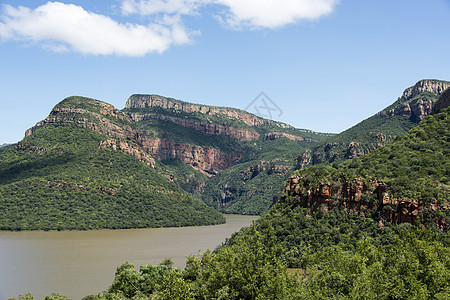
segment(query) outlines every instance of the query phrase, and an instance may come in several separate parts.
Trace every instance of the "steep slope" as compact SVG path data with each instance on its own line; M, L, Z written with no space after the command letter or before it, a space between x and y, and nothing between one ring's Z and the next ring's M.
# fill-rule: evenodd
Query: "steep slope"
M48 117L27 132L27 136L22 141L0 153L0 229L15 230L43 230L159 227L217 224L224 222L224 217L171 182L165 168L133 141L138 135L129 117L105 102L79 97L70 97L56 105Z
M286 186L287 196L282 200L287 202L314 210L321 209L327 210L336 207L340 207L364 216L369 216L380 221L380 226L387 222L396 223L408 222L414 224L420 223L430 225L434 224L440 228L447 228L450 223L450 108L445 108L439 113L427 118L405 135L396 139L386 146L358 159L352 159L340 164L324 165L297 171L289 178Z
M300 169L312 165L323 163L340 162L350 158L357 157L364 155L392 141L395 137L403 134L418 124L423 118L432 113L434 104L442 93L450 87L450 82L437 80L421 80L411 87L405 90L403 94L395 103L373 116L365 120L351 128L313 147L298 157L296 169Z
M283 183L294 166L297 154L314 144L329 137L330 135L292 127L286 124L261 118L238 109L194 104L156 95L133 95L128 100L124 112L133 120L140 131L139 143L149 153L162 162L177 162L178 166L183 162L202 173L210 179L202 178L191 171L191 179L183 177L180 181L175 175L175 181L185 189L200 194L204 202L211 206L228 213L260 214L267 211L276 195L280 193ZM166 166L170 168L170 163Z
M425 118L419 125L386 146L376 150L365 156L343 162L317 166L295 171L286 183L285 193L278 203L272 207L270 211L255 222L251 229L245 229L235 235L226 243L225 247L241 243L241 236L251 235L255 230L261 232L264 237L275 235L277 242L283 249L283 257L289 266L304 269L312 265L311 254L325 250L324 255L334 253L338 248L353 252L361 250L361 243L370 243L375 246L388 246L398 242L399 235L414 227L431 229L421 234L424 241L439 240L448 247L450 243L449 229L450 219L450 108L444 108L440 113Z

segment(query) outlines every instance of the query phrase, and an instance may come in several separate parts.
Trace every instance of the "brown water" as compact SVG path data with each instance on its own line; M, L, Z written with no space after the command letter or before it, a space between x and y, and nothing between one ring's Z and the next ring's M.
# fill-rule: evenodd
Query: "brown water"
M208 249L212 250L233 233L241 228L249 225L256 217L248 216L226 215L227 223L223 225L196 227L144 229L87 231L41 232L0 232L0 300L3 300L29 292L39 299L54 292L58 292L76 300L91 294L96 294L107 289L113 280L116 267L126 261L133 263L137 267L142 264L157 264L167 257L171 257L176 267L183 268L187 256Z

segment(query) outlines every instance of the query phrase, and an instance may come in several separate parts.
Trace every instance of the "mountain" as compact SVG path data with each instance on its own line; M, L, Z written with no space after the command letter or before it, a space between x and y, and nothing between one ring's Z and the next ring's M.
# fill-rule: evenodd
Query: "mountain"
M296 168L299 169L312 165L323 163L340 162L350 158L362 156L390 142L396 137L405 133L416 125L433 111L433 107L441 94L450 87L450 82L438 80L430 80L426 79L418 82L413 86L406 89L401 97L394 103L375 115L363 121L349 129L313 147L305 152L297 158L297 164Z
M140 131L139 142L145 150L168 167L175 166L172 170L175 174L181 165L190 175L189 179L185 176L175 177L177 184L202 198L205 203L221 211L229 213L260 214L266 212L276 197L281 192L282 184L287 178L295 164L295 159L299 153L318 142L327 138L330 134L317 133L310 130L298 129L286 124L262 118L238 109L194 104L156 95L132 95L128 100L123 111L129 115ZM194 173L190 167L198 171Z
M69 97L55 106L48 117L26 132L26 137L13 147L9 147L0 153L0 230L47 230L157 227L219 224L224 222L223 216L177 186L164 166L156 160L134 141L139 135L130 117L106 103L92 99L80 97Z
M88 299L137 298L135 297L190 299L432 299L447 299L450 291L448 276L450 269L450 241L448 233L450 140L450 108L443 108L433 116L427 117L416 127L401 137L361 158L355 158L345 162L316 166L296 171L286 184L286 194L269 211L250 226L235 234L216 250L188 257L184 271L172 267L167 259L157 266L143 265L137 270L127 262L118 267L113 282L107 291ZM418 211L409 216L404 211L411 212Z
M266 238L275 234L277 244L282 247L283 258L289 267L302 268L310 267L313 262L310 255L323 250L324 259L341 248L352 253L361 251L361 245L368 243L376 247L391 247L401 239L405 242L404 232L417 228L429 228L420 235L426 245L436 239L447 247L450 243L449 229L450 223L450 106L435 114L424 118L417 126L388 144L364 156L339 163L313 166L296 171L290 176L285 185L285 192L278 203L272 207L270 211L255 222L251 229L244 229L234 235L223 247L228 247L242 243L242 238L257 230Z

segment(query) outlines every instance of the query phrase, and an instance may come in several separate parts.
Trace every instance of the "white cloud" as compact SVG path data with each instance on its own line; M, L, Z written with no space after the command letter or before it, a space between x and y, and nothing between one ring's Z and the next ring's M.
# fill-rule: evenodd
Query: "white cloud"
M190 35L177 18L170 18L170 24L161 21L146 26L128 23L123 24L119 23L107 16L101 15L86 11L82 7L71 4L65 4L57 2L50 2L33 10L23 7L14 8L8 5L4 6L4 11L0 19L0 37L4 39L11 39L31 41L41 44L45 48L58 52L68 50L78 51L84 54L105 55L141 56L154 52L162 52L175 44L185 44L190 42Z
M211 0L136 0L123 0L121 8L122 8L122 11L125 15L132 14L151 15L161 13L167 14L186 15L195 13L198 8L203 4L209 3Z
M125 14L130 14L151 15L159 13L182 15L197 13L198 9L203 6L213 4L225 8L225 12L221 14L217 14L219 18L233 28L241 28L245 27L256 28L276 28L295 23L302 20L313 20L331 13L339 0L124 0L122 3L122 12Z
M215 16L230 27L235 29L248 28L276 28L306 20L313 20L331 13L339 0L122 0L121 10L124 15L140 14L152 19L152 23L145 25L130 23L120 23L107 16L87 11L80 6L55 2L50 2L34 9L20 6L16 8L5 4L0 19L0 38L4 40L12 39L35 42L45 48L55 52L76 51L84 54L134 56L142 56L153 52L161 53L174 45L191 43L191 37L197 33L185 28L182 21L182 16L200 14L201 7L212 7L216 8Z
M330 14L339 0L244 0L217 0L217 2L228 7L230 12L225 17L227 23L234 28L248 27L255 28L265 27L266 28L276 28L295 23L302 20L313 20L325 15Z

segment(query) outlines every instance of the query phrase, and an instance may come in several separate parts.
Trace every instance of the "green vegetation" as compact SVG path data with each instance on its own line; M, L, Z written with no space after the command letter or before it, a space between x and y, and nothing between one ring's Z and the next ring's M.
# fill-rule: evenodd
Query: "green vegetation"
M135 128L151 136L187 144L214 148L226 153L232 152L242 156L236 164L208 179L195 174L190 166L182 166L182 162L178 160L171 160L162 162L173 175L176 183L185 190L200 198L208 205L226 213L232 213L258 215L267 212L272 204L275 197L279 196L283 183L287 179L288 175L295 166L295 161L298 154L319 141L326 139L330 135L290 127L275 121L261 119L261 126L249 126L237 118L231 117L221 113L209 114L194 112L189 113L179 110L154 107L141 109L131 108L124 109L122 112L147 116L144 120L136 123ZM260 135L259 139L252 141L240 141L230 136L207 134L199 130L182 126L170 121L156 119L156 118L168 117L191 121L197 121L203 124L227 126L239 129L249 130ZM269 133L283 133L304 138L306 141L293 141L285 137L278 138L271 140L264 136ZM230 110L245 114L249 113L230 108L220 108L224 110ZM255 172L250 170L259 165L264 167L260 170ZM171 99L177 103L183 103L182 101Z
M70 299L66 296L62 295L58 293L53 293L50 295L45 297L43 300L68 300ZM32 294L28 293L27 294L21 295L20 295L16 298L11 298L7 300L35 300L35 299Z
M118 267L113 282L106 292L96 295L85 296L84 300L122 299L297 299L447 299L450 291L450 248L439 241L433 231L410 228L400 229L389 244L376 245L369 239L365 238L358 240L353 250L348 250L339 245L323 247L306 257L308 262L303 271L293 275L288 272L282 255L283 249L278 245L273 227L268 227L264 235L253 226L246 230L246 234L238 237L234 243L218 250L188 257L185 270L172 267L171 260L167 259L157 266L143 265L137 270L127 262ZM18 298L26 300L34 298Z
M450 107L437 114L428 117L417 126L404 135L395 139L392 143L369 154L360 158L346 161L340 164L322 165L303 170L299 170L293 173L303 178L303 183L306 189L315 185L319 182L326 182L337 181L340 177L349 178L361 178L367 180L371 178L381 179L387 184L390 192L396 197L414 199L429 203L436 201L441 204L450 201L450 139Z
M439 95L426 91L422 91L416 95L405 97L401 97L394 103L380 112L341 133L330 138L312 147L309 155L311 159L303 167L324 163L341 162L353 157L367 154L376 149L387 144L397 137L403 135L418 124L421 119L413 111L410 116L402 113L402 109L405 105L417 102L419 103L428 101L435 103L439 100ZM442 81L434 80L436 84Z
M255 215L259 215L267 212L271 206L281 193L284 183L295 166L295 160L298 153L304 151L310 143L302 141L298 142L292 141L286 138L280 138L275 140L261 140L245 143L246 149L242 158L237 164L223 171L209 179L201 195L203 201L209 205L216 208L225 213L229 213Z
M161 162L164 166L174 177L174 182L180 187L184 190L198 198L199 198L202 190L208 179L208 177L199 171L187 164L178 159L172 159L168 160L164 160Z
M0 230L69 230L111 228L133 228L216 224L224 222L224 217L206 206L202 202L179 188L165 177L157 173L155 169L122 152L109 149L99 149L99 144L105 137L89 129L72 126L45 125L19 143L20 147L10 148L0 154Z
M447 299L450 292L450 238L447 226L433 227L436 217L443 218L446 224L450 224L448 211L450 179L450 107L422 121L419 125L387 145L365 156L340 163L316 166L294 172L301 179L298 195L325 182L337 183L340 178L350 179L357 178L367 181L374 179L383 181L392 195L399 198L408 198L426 203L436 203L439 207L430 220L422 219L417 227L408 223L379 225L376 215L363 216L340 207L326 211L322 210L313 211L297 204L295 196L285 196L251 226L240 231L215 250L188 257L184 271L173 267L170 260L165 260L159 266L142 265L138 271L130 263L125 263L117 268L114 280L108 290L100 294L88 296L84 300L103 299L388 299ZM227 180L233 180L232 174L238 172L255 180L263 179L269 170L274 170L270 151L279 152L283 145L274 143L269 149L258 154L267 159L266 165L260 163L255 167L252 159L243 162L241 171L235 170L228 175ZM187 169L180 176L188 177L191 172ZM296 268L299 272L288 272L287 268ZM229 185L240 186L237 181ZM175 165L180 162L166 162Z

